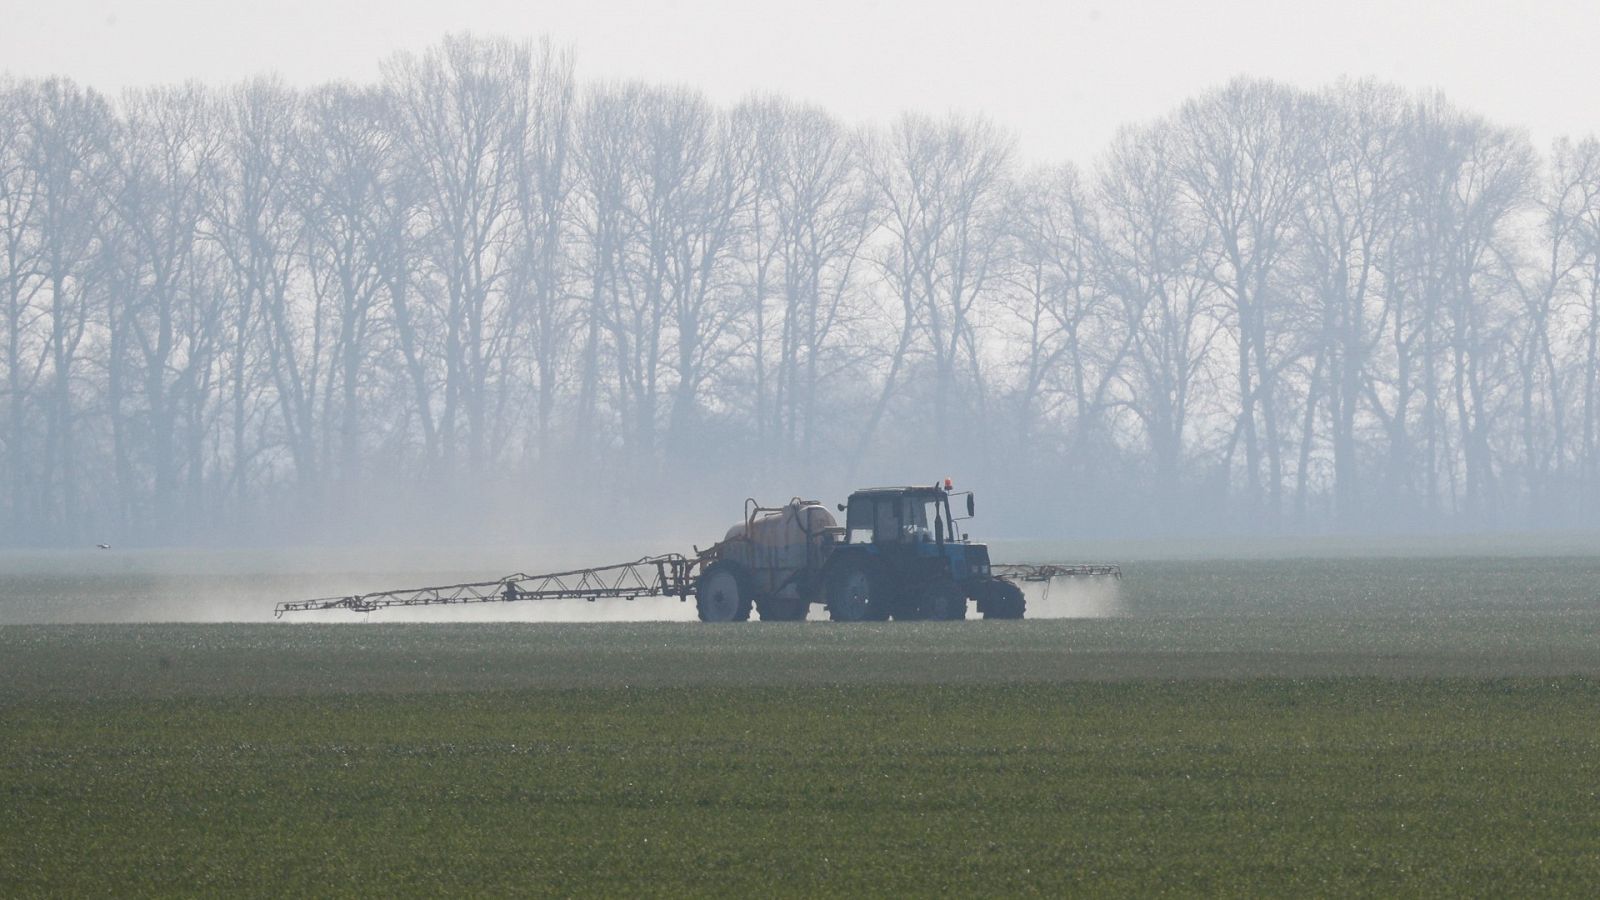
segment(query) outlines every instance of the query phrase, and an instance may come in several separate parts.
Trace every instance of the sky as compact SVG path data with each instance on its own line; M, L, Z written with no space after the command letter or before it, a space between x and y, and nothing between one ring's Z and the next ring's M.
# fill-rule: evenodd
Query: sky
M423 49L451 31L549 39L574 51L581 78L692 84L720 102L733 102L753 92L775 92L822 105L852 123L883 122L903 111L983 113L1014 134L1025 159L1090 164L1122 124L1153 120L1202 90L1244 73L1315 88L1342 77L1373 76L1410 87L1434 89L1501 124L1526 128L1535 143L1600 131L1600 54L1593 52L1600 2L1441 0L1313 2L1309 0L1063 2L912 0L822 0L776 3L759 0L522 0L214 0L0 0L0 72L24 76L63 75L106 91L194 78L217 85L271 72L294 84L377 79L380 60L395 51Z

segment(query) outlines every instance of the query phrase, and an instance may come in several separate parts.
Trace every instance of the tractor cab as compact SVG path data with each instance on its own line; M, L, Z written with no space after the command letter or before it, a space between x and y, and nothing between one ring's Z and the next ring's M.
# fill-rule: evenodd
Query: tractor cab
M949 503L949 493L938 487L891 487L863 489L851 494L846 508L846 542L854 544L938 544L962 539L954 525Z
M986 545L972 544L957 523L973 516L975 503L971 492L953 494L948 482L926 487L891 487L862 489L854 492L840 509L846 513L845 546L879 557L907 573L931 577L940 575L957 579L988 575L988 557ZM952 497L965 498L959 508L966 514L958 517L951 503Z

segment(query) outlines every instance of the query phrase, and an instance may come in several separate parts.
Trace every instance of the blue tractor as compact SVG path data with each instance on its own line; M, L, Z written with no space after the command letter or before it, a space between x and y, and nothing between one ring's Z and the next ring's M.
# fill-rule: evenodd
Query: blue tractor
M839 510L846 513L845 541L836 547L828 562L823 596L831 618L837 621L865 621L893 619L961 620L966 617L970 600L982 616L989 619L1022 619L1026 605L1023 591L1013 582L992 575L987 545L971 542L958 526L948 487L940 486L873 488L856 491ZM973 493L964 493L965 519L975 514Z
M962 620L972 607L986 619L1021 619L1025 613L1026 599L1016 580L994 571L986 545L972 542L958 524L976 514L972 492L954 493L948 480L941 484L861 489L836 508L846 516L842 526L820 502L795 498L782 507L765 507L747 500L745 521L731 528L724 539L698 556L702 568L694 589L700 618L707 622L748 620L753 610L765 621L805 619L812 604L822 604L833 621Z

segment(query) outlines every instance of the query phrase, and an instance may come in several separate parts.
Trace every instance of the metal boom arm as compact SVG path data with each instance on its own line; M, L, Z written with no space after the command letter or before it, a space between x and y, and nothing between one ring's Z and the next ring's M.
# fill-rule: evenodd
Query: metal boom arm
M1121 579L1121 566L1113 564L1047 564L1023 563L1021 564L995 564L991 566L991 574L1009 580L1030 582L1043 581L1058 577L1097 578L1107 577Z
M367 613L381 608L533 600L572 599L594 600L608 598L632 600L643 597L675 596L684 601L692 592L699 561L675 553L625 563L546 574L519 573L494 581L395 590L279 603L275 609L275 618L286 613L341 609Z

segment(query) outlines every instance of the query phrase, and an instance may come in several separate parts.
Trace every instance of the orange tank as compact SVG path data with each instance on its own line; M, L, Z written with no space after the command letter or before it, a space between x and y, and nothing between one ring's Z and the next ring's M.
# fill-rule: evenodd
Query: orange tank
M786 597L799 597L805 587L803 574L818 571L841 532L832 513L818 501L795 498L786 505L775 509L752 508L745 521L730 528L716 550L719 558L738 563L746 570L757 593Z

